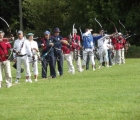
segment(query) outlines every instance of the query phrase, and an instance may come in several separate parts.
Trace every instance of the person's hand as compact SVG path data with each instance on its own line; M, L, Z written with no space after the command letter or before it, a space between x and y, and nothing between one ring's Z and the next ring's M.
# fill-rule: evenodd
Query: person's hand
M54 46L54 43L49 43L50 46Z
M44 44L41 44L41 46L44 46Z
M36 48L34 48L32 49L38 52L38 49Z

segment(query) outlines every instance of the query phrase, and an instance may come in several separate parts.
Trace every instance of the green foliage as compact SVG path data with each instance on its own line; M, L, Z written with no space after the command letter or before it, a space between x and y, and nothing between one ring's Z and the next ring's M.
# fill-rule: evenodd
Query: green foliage
M126 57L129 58L140 58L140 47L138 46L133 45L131 46L130 46L127 52Z
M65 36L71 32L73 23L75 23L75 27L78 28L81 26L83 32L86 27L93 28L94 32L98 32L100 28L100 26L94 21L95 17L99 20L105 30L107 30L109 34L110 33L115 32L115 30L112 23L107 20L107 18L114 22L118 30L119 31L123 32L125 35L125 32L130 30L132 34L133 33L139 33L140 29L138 26L140 26L140 8L139 10L140 5L140 1L138 0L129 1L125 0L92 0L22 0L23 12L23 21L24 31L27 31L25 32L31 31L40 36L47 29L51 29L52 31L55 27L59 27L61 29L63 36ZM7 21L14 30L19 29L19 8L17 0L11 0L13 1L5 0L1 0L0 12L0 16L7 20ZM1 26L1 28L6 28L6 25L1 21L0 20ZM124 24L126 29L125 29L119 24L119 20ZM139 45L135 40L131 40L131 44L134 44ZM138 40L140 37L139 35Z

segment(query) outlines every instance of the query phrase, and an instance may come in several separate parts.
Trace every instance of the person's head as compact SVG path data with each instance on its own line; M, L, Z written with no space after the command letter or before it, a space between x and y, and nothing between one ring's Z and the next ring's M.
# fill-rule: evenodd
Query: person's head
M44 34L45 39L49 39L50 37L50 32L49 31L45 31Z
M1 40L4 36L4 32L2 31L0 31L0 38Z
M29 41L33 40L33 38L34 34L32 33L28 33L27 35L29 40L31 40Z
M55 28L54 31L53 31L55 36L58 36L60 32L61 32L59 28Z
M19 39L22 39L23 37L23 31L19 30L17 34Z
M104 35L104 30L102 29L100 29L99 33L102 35Z

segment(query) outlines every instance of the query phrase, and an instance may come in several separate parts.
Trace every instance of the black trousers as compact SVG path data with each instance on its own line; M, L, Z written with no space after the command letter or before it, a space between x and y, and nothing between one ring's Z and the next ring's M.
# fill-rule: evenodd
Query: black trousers
M63 56L61 52L56 52L55 55L55 60L53 61L55 61L54 65L55 63L55 67L56 69L56 64L57 62L58 71L60 76L64 75L63 74Z
M112 66L112 57L111 59L112 50L110 49L108 49L108 53L109 65Z
M47 78L47 69L49 64L50 72L50 76L53 78L57 77L56 76L55 66L53 65L55 65L54 62L55 59L54 56L45 56L47 57L43 58L42 63L42 78Z

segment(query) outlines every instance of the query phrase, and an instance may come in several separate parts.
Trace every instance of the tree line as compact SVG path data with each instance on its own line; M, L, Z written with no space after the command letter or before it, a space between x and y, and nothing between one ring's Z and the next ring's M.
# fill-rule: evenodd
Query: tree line
M104 30L108 33L110 33L115 32L114 25L116 26L117 30L123 32L121 33L126 34L127 31L131 34L137 33L136 34L135 36L130 38L129 40L131 44L140 45L140 39L139 41L140 35L139 36L140 26L140 8L139 10L140 5L140 1L138 0L104 0L49 0L22 0L23 20L23 30L27 32L34 32L37 36L41 36L44 31L47 30L53 31L54 27L59 27L61 30L63 35L65 36L72 32L72 26L75 22L75 27L78 29L80 26L83 32L85 28L92 28L93 32L97 33L101 28L97 22L95 21L95 17L101 24ZM19 1L17 0L11 0L13 1L5 0L1 0L0 11L0 16L4 18L9 24L13 32L15 32L15 30L19 30ZM0 29L6 29L6 25L1 20L0 23ZM119 23L119 19L121 22L125 27L124 27ZM111 20L112 22L108 21Z

